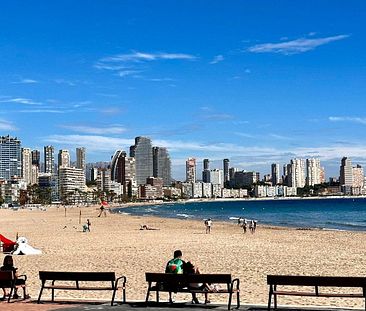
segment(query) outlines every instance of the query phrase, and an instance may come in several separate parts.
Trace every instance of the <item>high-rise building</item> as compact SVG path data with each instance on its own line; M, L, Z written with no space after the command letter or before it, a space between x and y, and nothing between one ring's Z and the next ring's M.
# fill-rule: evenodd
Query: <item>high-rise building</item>
M76 148L76 167L83 170L85 175L86 167L86 151L85 147L79 147L81 148Z
M287 169L288 171L288 186L298 188L303 188L305 185L306 180L305 175L305 163L304 159L291 159L290 164Z
M353 184L352 186L356 188L363 188L364 186L364 173L363 169L360 165L356 165L358 166L352 168L353 174Z
M195 183L196 181L196 159L194 158L188 158L186 162L186 182L189 183Z
M31 181L30 183L31 185L38 184L39 168L37 165L32 165L31 170Z
M123 193L127 194L129 185L134 186L136 185L136 174L135 157L127 157L126 152L121 150L117 150L112 158L111 165L111 180L119 183L122 185Z
M143 137L135 137L135 145L130 147L130 157L135 157L136 175L136 179L137 185L144 184L146 183L146 179L153 176L153 157L151 141L149 138Z
M30 148L22 148L21 150L22 170L22 178L26 183L28 185L32 183L32 156Z
M32 150L32 165L36 165L38 168L39 170L40 168L40 151L38 150Z
M152 151L153 153L153 176L156 178L161 178L163 181L163 185L166 186L170 186L172 181L171 174L171 162L169 154L166 148L162 147L153 147Z
M275 163L274 162L271 166L271 177L272 185L274 186L280 184L280 168L279 164Z
M70 155L69 150L59 150L58 157L58 167L61 168L70 167Z
M44 149L44 172L46 173L55 174L55 166L54 151L54 147L52 146L45 146Z
M202 179L203 183L209 183L210 181L210 176L209 163L209 159L203 159L203 164Z
M78 196L77 190L84 191L85 189L85 175L83 170L74 167L60 166L59 169L59 191L61 200L67 200L71 196Z
M346 157L343 157L341 161L340 172L340 176L339 180L340 182L340 186L350 186L350 188L353 184L353 172L351 159Z
M235 174L238 170L239 172L238 168L232 167L230 168L229 169L229 176L230 180L234 180L235 176Z
M230 162L229 159L224 159L223 162L223 169L224 179L224 183L228 182L230 179L229 170L229 166Z
M209 171L210 173L210 183L214 185L220 185L222 188L224 185L224 177L223 170L218 169L214 169Z
M309 186L313 186L319 184L321 184L321 178L322 170L320 164L320 159L311 158L310 159L306 159L306 184Z
M21 141L15 138L9 136L1 136L0 139L0 179L9 180L13 177L21 177Z

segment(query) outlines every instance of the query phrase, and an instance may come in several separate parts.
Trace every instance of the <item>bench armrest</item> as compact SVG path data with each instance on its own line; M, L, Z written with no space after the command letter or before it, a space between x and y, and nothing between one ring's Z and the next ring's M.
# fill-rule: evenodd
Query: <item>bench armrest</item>
M239 290L240 280L237 278L236 278L232 280L231 285L231 290L235 289L234 288L234 284L236 284L236 290Z
M24 279L25 282L27 280L27 276L24 274L20 275L16 278L20 279Z
M117 289L118 285L118 283L122 278L123 282L122 284L124 288L127 280L126 276L120 276L122 277L118 277L116 280L115 286Z

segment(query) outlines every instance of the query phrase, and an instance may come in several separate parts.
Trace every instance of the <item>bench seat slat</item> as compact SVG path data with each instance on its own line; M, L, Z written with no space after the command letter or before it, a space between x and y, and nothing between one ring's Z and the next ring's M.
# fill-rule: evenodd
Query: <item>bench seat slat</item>
M305 296L324 297L340 297L359 298L364 298L363 294L361 293L352 293L348 294L344 293L319 293L317 294L313 292L309 292L289 291L274 291L273 294L278 295L286 295L301 296Z

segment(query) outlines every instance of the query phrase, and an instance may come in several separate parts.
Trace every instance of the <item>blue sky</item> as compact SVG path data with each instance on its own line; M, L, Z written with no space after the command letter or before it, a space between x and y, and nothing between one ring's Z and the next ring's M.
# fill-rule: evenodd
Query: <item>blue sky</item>
M108 161L116 148L128 150L135 136L149 136L155 145L168 147L173 161L173 177L182 179L186 157L210 158L212 168L219 168L223 158L230 158L232 167L269 173L271 163L285 164L293 157L320 157L328 177L338 175L341 156L350 156L355 164L366 164L365 126L366 72L366 1L283 1L279 0L203 1L80 1L2 1L0 7L0 133L19 137L24 147L41 149L48 144L73 151L78 145L87 147L87 162Z

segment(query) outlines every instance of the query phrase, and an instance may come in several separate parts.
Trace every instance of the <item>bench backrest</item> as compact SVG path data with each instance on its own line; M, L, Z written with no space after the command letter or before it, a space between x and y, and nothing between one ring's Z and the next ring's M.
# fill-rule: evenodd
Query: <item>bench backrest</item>
M183 283L225 283L227 284L232 282L231 274L183 274L161 273L146 273L146 281L149 282Z
M309 286L321 286L344 287L366 287L366 277L350 277L328 276L303 276L281 275L267 275L267 285L286 285Z
M11 271L0 271L0 287L10 287L14 280L14 273Z
M48 271L39 271L39 276L40 280L44 281L49 280L72 281L114 281L116 280L115 273L113 272L70 272Z

